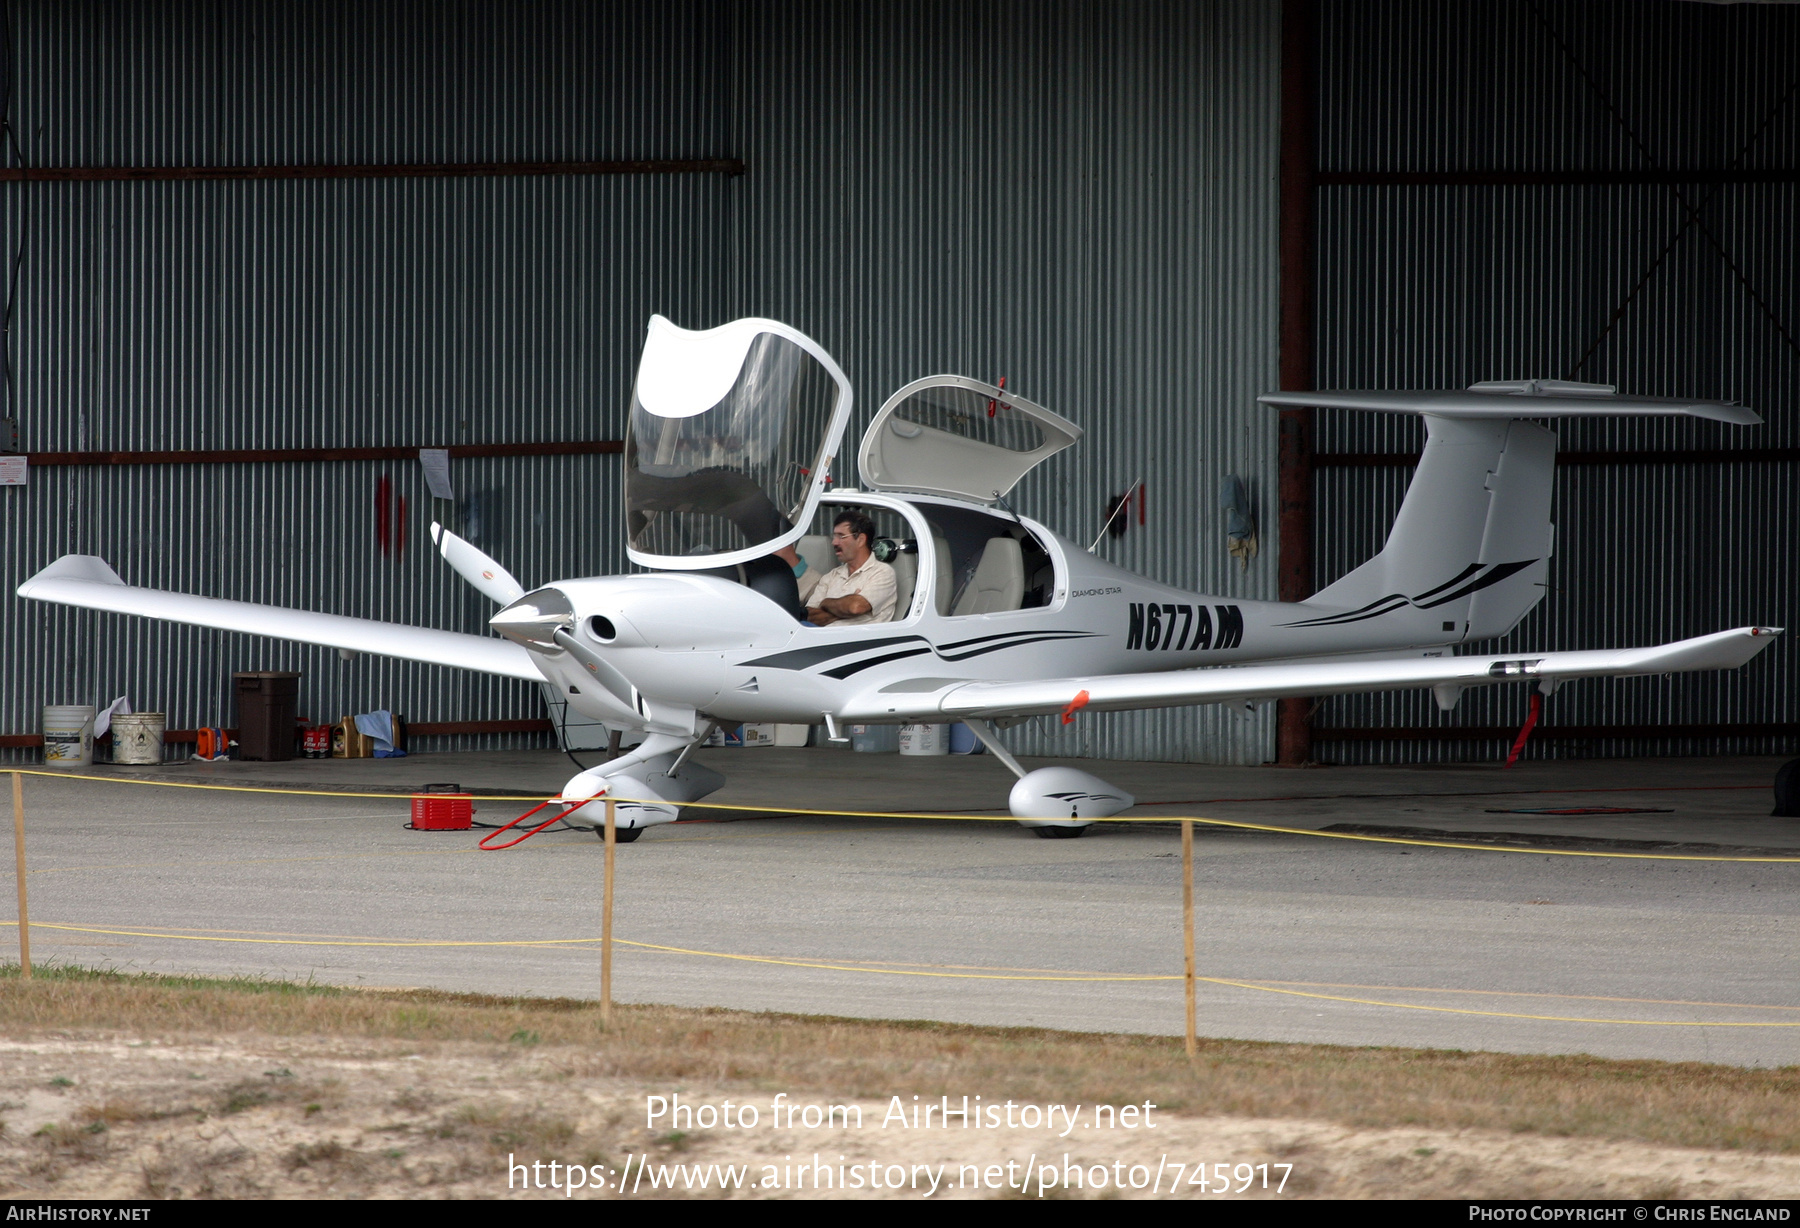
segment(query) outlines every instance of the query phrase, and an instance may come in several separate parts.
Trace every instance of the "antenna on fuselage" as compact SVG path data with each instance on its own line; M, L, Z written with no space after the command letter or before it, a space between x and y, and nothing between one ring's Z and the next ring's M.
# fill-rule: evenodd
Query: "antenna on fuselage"
M1143 484L1143 480L1140 476L1127 490L1114 507L1087 552L1093 554L1117 517L1131 505L1132 497Z

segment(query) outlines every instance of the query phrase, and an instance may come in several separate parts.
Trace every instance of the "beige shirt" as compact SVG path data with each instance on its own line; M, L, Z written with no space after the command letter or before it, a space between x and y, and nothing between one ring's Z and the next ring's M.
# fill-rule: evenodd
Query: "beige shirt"
M893 567L876 559L871 555L857 571L852 573L847 564L841 564L826 573L812 589L805 599L809 607L818 607L826 599L860 595L869 603L871 610L869 614L835 619L829 626L862 624L889 621L893 618L897 592L897 580Z

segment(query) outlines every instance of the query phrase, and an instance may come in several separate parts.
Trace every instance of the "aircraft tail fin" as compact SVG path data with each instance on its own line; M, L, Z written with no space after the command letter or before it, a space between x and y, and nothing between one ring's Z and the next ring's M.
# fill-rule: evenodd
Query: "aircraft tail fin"
M1265 394L1258 399L1267 404L1419 413L1425 420L1429 438L1383 551L1303 603L1323 609L1306 626L1344 625L1397 614L1416 621L1416 644L1483 640L1506 634L1542 599L1555 532L1550 517L1557 438L1529 418L1617 415L1694 416L1749 426L1762 420L1752 411L1726 402L1619 397L1611 386L1541 380L1493 382L1442 392L1321 392Z
M1505 634L1542 598L1553 536L1550 518L1556 435L1525 420L1465 420L1428 417L1428 442L1383 550L1304 603L1337 611L1314 625L1354 622L1410 610L1421 643L1478 640Z

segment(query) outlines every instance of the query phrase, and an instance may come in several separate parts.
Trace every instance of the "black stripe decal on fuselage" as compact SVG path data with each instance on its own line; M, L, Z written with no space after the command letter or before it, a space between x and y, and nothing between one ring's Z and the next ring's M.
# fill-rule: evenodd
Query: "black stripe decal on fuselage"
M856 652L905 643L928 643L923 636L917 634L856 641L837 644L815 646L783 652L741 663L746 667L761 667L798 670Z
M1281 625L1287 627L1316 627L1344 625L1382 616L1408 606L1422 610L1435 608L1495 585L1539 561L1533 560L1491 565L1492 570L1465 585L1461 582L1488 565L1473 564L1450 580L1433 587L1415 597L1408 597L1402 594L1391 594L1357 609ZM1452 589L1447 595L1425 600L1447 589Z
M1046 632L1031 630L1015 630L956 641L938 646L940 652L954 651L965 647L992 643L996 641L1048 634L1074 638L1095 636L1097 633L1061 630Z
M1493 571L1447 596L1419 605L1420 609L1429 609L1484 589L1500 582L1533 564L1536 560L1497 565Z
M1008 638L1007 642L986 644L966 651L951 652L939 648L937 656L946 661L958 662L993 652L1035 643L1086 638L1093 638L1096 633L1074 632L1049 632L1038 634L1025 634L1018 638Z
M1422 602L1446 589L1452 588L1463 581L1481 571L1483 565L1478 563L1472 563L1460 573L1451 579L1433 588L1414 596L1411 600L1416 603Z
M994 652L1035 643L1097 637L1098 633L1063 630L1045 632L1015 631L966 639L938 648L921 635L887 637L833 645L824 645L792 650L743 662L742 667L799 670L864 651L907 644L918 646L868 659L846 663L820 672L824 676L843 679L868 668L891 661L933 652L944 661L957 662Z
M841 680L869 668L895 661L929 653L931 649L926 646L903 650L821 671L824 675Z

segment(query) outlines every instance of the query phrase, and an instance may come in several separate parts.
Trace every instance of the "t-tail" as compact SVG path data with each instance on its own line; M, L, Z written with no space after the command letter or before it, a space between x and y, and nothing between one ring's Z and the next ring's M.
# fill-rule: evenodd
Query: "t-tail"
M1612 386L1541 380L1479 383L1463 391L1270 393L1258 399L1267 404L1417 413L1425 419L1428 442L1382 551L1302 604L1318 613L1296 626L1348 626L1380 619L1384 629L1406 628L1408 641L1423 644L1484 640L1507 634L1543 597L1555 535L1551 517L1557 436L1530 419L1611 415L1696 416L1743 425L1761 423L1756 413L1726 402L1619 397Z

